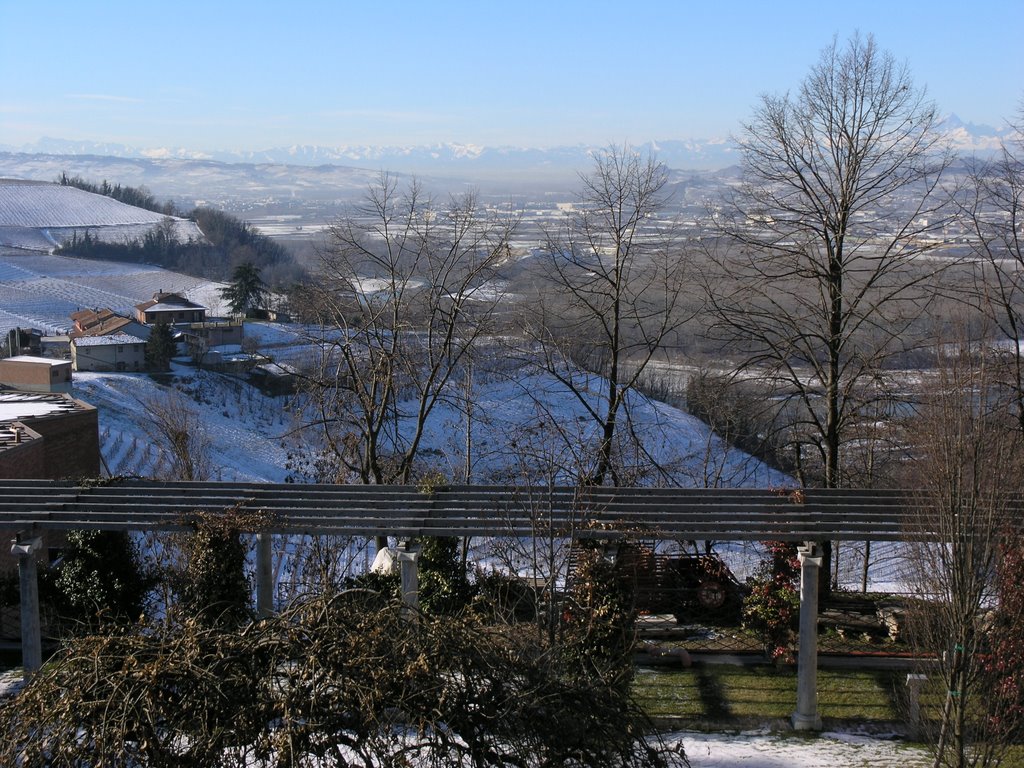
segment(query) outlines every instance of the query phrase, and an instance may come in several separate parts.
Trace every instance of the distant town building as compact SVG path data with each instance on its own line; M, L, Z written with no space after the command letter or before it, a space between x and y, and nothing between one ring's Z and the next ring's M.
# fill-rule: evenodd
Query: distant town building
M206 322L207 307L194 303L178 294L158 291L150 301L135 305L135 316L139 322L150 325L162 322L170 325L199 323Z
M40 353L42 357L70 360L70 337L67 335L54 335L52 336L42 336L40 343Z
M90 336L82 336L71 340L71 356L74 369L78 371L111 372L137 372L146 370L146 340L127 333L117 333L112 335Z
M11 329L7 334L6 341L10 356L14 356L22 354L39 354L41 340L43 336L43 332L37 329L16 327Z
M68 361L29 355L19 355L0 360L0 386L6 386L14 389L31 392L59 392L70 393L72 385L72 364Z
M287 364L267 361L252 368L249 376L252 383L266 393L272 396L295 393L298 383L298 372L294 367Z

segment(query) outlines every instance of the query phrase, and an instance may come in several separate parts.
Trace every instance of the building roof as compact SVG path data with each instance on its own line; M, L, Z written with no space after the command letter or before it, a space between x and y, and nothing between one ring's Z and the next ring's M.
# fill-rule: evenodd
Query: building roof
M145 340L133 335L125 333L113 333L115 334L88 336L80 336L73 339L72 343L77 347L94 347L105 346L147 344Z
M149 306L145 307L144 311L179 311L185 309L193 310L200 309L205 310L207 307L188 301L179 303L165 302L153 303Z
M0 391L0 425L15 421L37 417L44 417L64 413L69 413L87 408L84 404L78 402L68 395L56 393L35 393L16 391Z
M84 309L71 313L70 317L80 328L87 328L110 319L118 315L108 307L97 309Z
M43 364L53 366L70 365L70 361L31 355L18 355L3 359L7 361L28 363Z
M193 302L183 297L180 294L172 293L157 292L151 300L135 305L137 309L144 312L149 311L179 311L183 309L203 310L207 310L207 307Z
M118 314L107 308L99 310L81 310L71 314L71 318L75 323L77 330L72 331L70 337L108 335L115 333L126 326L135 323L133 319Z

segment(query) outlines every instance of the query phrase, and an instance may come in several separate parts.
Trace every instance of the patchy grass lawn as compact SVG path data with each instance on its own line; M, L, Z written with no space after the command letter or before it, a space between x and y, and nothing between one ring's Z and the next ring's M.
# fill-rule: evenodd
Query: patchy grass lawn
M677 717L713 720L754 717L788 718L796 708L796 669L761 666L700 665L689 669L670 670L639 670L635 682L635 692L652 717ZM891 671L818 669L819 710L822 717L855 720L893 721L903 719L898 698L905 679L905 673Z

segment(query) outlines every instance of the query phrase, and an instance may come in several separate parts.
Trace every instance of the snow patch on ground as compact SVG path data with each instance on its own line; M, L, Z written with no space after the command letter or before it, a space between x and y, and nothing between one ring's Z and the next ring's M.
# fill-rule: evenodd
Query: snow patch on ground
M25 684L20 668L0 673L0 700L15 694L23 688Z
M461 381L452 384L427 421L420 454L432 468L459 482L464 476L467 427L472 434L473 481L487 483L521 479L523 474L510 472L509 467L522 466L524 454L539 457L571 471L585 466L597 437L594 424L583 403L552 376L529 366L482 374L467 394ZM283 482L288 474L289 455L309 449L297 436L289 398L266 396L242 378L175 364L171 388L183 393L201 415L216 469L215 480ZM787 486L793 481L719 439L703 422L676 408L632 392L627 404L632 430L641 439L647 455L623 455L624 464L633 463L645 473L635 482L677 484L683 486ZM153 470L156 453L147 436L145 403L166 396L168 387L145 374L77 372L74 377L74 395L99 408L101 444L111 474L144 475ZM318 352L309 342L310 331L300 326L247 322L244 333L276 362L300 366ZM595 404L605 384L601 377L579 373L582 387ZM472 424L468 425L464 399L468 395L472 402ZM414 412L414 404L408 402L406 412ZM538 460L537 474L545 471Z
M758 731L737 733L707 733L685 732L670 734L667 740L671 743L681 741L692 768L834 768L839 765L845 768L920 768L930 764L929 756L923 748L896 741L852 733L826 732L818 736Z

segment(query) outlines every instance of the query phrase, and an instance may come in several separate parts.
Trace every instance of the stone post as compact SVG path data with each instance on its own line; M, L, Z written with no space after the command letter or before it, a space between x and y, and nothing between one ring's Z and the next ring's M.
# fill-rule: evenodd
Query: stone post
M822 562L822 551L819 543L807 542L797 550L801 567L797 698L797 707L791 719L795 730L821 730L822 725L817 703L817 635L819 572Z
M25 679L29 678L32 673L40 668L42 663L41 634L36 557L35 553L43 547L41 537L23 539L20 534L12 543L11 554L18 558L18 565L20 585L20 612L22 647L22 661Z
M420 551L420 544L410 540L401 540L397 548L397 558L400 564L401 572L401 586L403 603L410 609L410 613L414 613L419 607L418 578L418 559Z
M920 700L921 688L927 681L927 674L911 673L906 676L906 684L908 691L908 718L909 736L914 739L920 739L923 735Z
M273 535L269 532L256 533L256 601L257 615L261 618L272 616L274 609L274 585L272 561L272 545Z

